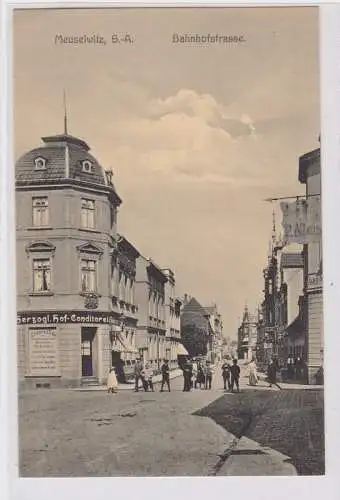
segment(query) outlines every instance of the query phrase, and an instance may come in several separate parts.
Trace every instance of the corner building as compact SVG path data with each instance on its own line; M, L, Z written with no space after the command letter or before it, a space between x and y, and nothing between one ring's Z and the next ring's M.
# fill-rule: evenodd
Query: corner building
M113 185L111 172L106 172L91 154L89 146L82 140L67 134L54 136L42 138L43 145L24 154L16 163L17 300L18 367L20 386L33 387L77 386L91 378L100 383L104 382L112 359L114 333L120 327L121 307L128 306L129 328L135 324L132 292L126 299L115 292L115 267L112 262L121 251L116 235L117 207L122 203ZM125 247L134 258L138 255L125 243ZM128 273L130 280L134 278L134 269ZM128 289L134 285L129 281Z
M321 150L318 148L300 157L299 162L299 181L306 186L306 196L309 204L313 203L315 207L312 230L314 237L310 242L304 245L304 288L305 310L304 321L305 325L305 354L304 359L307 363L308 375L308 383L313 384L317 383L318 374L324 363L324 344L323 321L323 282L322 259L322 242L321 233L322 229L321 210L321 198L322 194L321 177Z

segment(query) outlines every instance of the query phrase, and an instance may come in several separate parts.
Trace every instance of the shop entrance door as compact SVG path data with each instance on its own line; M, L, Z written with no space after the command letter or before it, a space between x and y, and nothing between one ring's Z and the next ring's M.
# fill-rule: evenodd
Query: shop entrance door
M82 377L89 377L93 376L93 342L96 332L96 328L86 327L81 327L81 347L82 369Z
M121 353L116 351L112 351L112 365L115 369L116 375L117 375L117 379L119 383L125 383L126 379L124 369L124 364L122 359L121 358Z

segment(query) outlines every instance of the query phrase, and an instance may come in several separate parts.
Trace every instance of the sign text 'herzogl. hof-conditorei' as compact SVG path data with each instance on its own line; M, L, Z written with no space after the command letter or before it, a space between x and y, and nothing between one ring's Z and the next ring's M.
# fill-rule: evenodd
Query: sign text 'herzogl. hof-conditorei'
M33 312L17 313L17 325L47 325L70 324L84 323L93 324L109 324L113 325L117 323L117 319L115 315L109 313L93 312L89 313L85 312L64 311L59 313L51 312Z

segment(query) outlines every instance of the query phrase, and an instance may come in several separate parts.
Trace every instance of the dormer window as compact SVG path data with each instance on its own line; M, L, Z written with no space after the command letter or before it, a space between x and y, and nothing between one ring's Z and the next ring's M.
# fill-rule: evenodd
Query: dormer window
M35 170L45 170L46 168L46 161L45 159L41 157L38 157L34 160Z
M93 164L88 160L84 160L82 163L82 171L88 173L93 173Z

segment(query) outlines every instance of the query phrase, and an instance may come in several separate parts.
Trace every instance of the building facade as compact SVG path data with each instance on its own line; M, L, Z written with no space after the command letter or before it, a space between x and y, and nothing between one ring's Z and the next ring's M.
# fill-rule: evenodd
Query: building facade
M185 294L183 301L183 306L181 312L181 338L184 346L190 357L203 356L207 356L211 359L211 355L213 346L213 339L214 333L209 320L209 315L206 310L195 298Z
M166 339L166 352L165 357L169 360L170 368L177 368L178 362L177 358L179 350L179 344L181 343L180 320L181 307L182 303L180 299L176 295L176 285L174 272L170 269L164 269L163 271L167 279L165 286L165 317Z
M18 366L20 383L24 386L78 386L84 379L93 377L100 382L105 381L112 359L112 330L120 325L120 308L112 303L112 286L110 278L112 255L117 249L117 207L122 203L113 185L111 173L105 171L91 154L89 146L82 140L66 134L42 138L44 144L26 153L17 161L15 170L16 184L17 283L17 304Z
M258 316L250 314L246 304L243 314L242 322L238 330L238 358L246 360L250 362L252 358L256 358L257 338L257 326L258 322L257 317Z
M284 328L284 332L280 340L279 356L281 364L285 366L289 357L295 359L300 358L305 360L305 333L302 319L304 307L303 295L304 287L304 259L303 252L294 252L282 251L280 270L281 273L280 299L280 321Z
M223 354L223 324L221 315L218 311L217 305L215 304L211 306L204 307L207 313L208 320L210 323L211 329L213 333L212 337L211 354L211 361L218 362L222 360Z
M308 383L315 383L319 372L323 365L323 352L324 348L323 327L323 288L322 271L321 208L321 172L320 147L300 157L299 164L299 181L306 185L306 193L307 203L311 205L315 205L315 210L313 220L313 228L314 236L313 241L308 242L305 246L304 250L305 258L305 276L304 276L306 309L305 320L305 332L306 360L308 371ZM315 235L320 235L316 238L315 239Z
M117 234L117 243L111 252L111 263L110 274L111 296L112 308L115 313L119 314L120 322L117 328L113 326L110 333L112 342L112 364L116 369L117 377L120 382L124 382L133 375L136 358L139 354L137 346L137 311L138 307L136 303L135 292L136 270L136 261L139 256L138 250L123 236Z
M167 281L167 275L153 261L142 256L139 256L136 264L136 298L138 305L138 327L137 346L144 362L149 362L155 371L159 371L162 359L166 357L167 353L166 348L167 344L165 314L165 285Z

